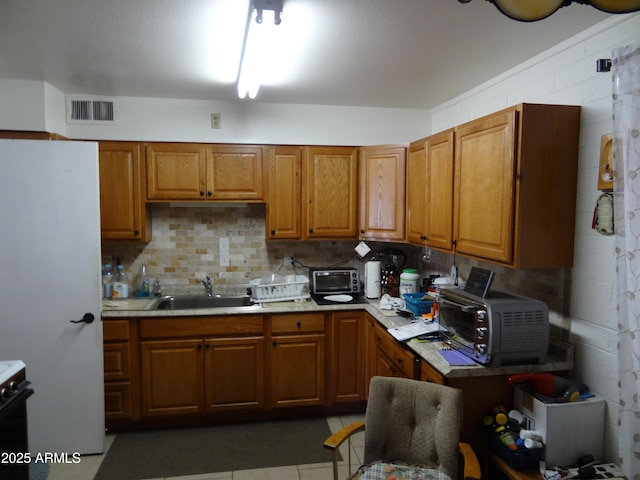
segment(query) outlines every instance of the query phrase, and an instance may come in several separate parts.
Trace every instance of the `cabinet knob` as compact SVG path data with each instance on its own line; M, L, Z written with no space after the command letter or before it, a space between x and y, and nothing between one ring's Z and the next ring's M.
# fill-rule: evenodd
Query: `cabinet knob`
M200 196L204 196L205 194L206 193L202 190L199 192Z
M425 241L429 238L427 236L423 235L421 235L420 238L421 240Z
M210 197L212 196L212 192L211 191L207 191L207 196Z
M297 327L301 327L301 322L299 321L296 323Z
M140 232L137 230L134 231L134 236L137 236L135 237L139 236Z
M271 235L275 235L276 233L276 231L275 230L271 230Z
M365 230L363 229L361 229L360 232L361 234L365 234Z
M273 341L272 344L273 346L277 346L277 342L275 341Z
M307 231L310 231L308 232L312 234L313 232L313 228L311 228Z

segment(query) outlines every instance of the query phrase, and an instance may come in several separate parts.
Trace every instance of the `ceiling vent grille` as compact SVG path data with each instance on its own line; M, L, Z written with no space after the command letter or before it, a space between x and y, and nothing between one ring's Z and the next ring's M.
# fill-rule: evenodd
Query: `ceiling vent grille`
M66 97L66 121L70 124L92 124L113 125L117 125L117 109L116 102L113 98L99 97L76 97Z

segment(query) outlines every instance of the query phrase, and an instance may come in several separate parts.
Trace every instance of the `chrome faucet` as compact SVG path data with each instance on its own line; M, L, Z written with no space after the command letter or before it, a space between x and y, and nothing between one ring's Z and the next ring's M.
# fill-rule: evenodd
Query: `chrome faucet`
M212 291L213 287L213 283L212 282L211 277L208 273L206 276L206 281L204 280L199 280L199 281L205 288L206 294L207 296L211 296L213 295Z

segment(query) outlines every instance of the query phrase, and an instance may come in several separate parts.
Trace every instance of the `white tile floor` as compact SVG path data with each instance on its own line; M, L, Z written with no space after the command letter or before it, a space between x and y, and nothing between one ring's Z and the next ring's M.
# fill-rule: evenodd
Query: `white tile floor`
M163 478L146 480L333 480L331 463L322 463L319 464L295 465L261 469L246 470ZM57 464L51 465L48 480L93 480L104 457L104 455L83 456L79 464ZM364 433L359 433L352 438L351 449L351 460L354 469L358 466L363 455L364 441ZM364 414L327 418L330 429L334 432L356 420L364 421ZM340 478L346 478L348 474L348 451L345 443L341 450L343 460L339 466ZM116 435L107 435L106 448L107 452ZM321 444L317 448L324 448Z

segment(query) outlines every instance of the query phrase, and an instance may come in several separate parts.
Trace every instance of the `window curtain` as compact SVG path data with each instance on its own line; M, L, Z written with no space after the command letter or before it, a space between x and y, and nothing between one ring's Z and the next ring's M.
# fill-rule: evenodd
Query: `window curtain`
M640 189L640 40L631 45L614 49L612 56L613 106L613 128L615 236L615 245L617 268L617 294L619 381L619 442L620 464L627 477L632 480L640 480Z

